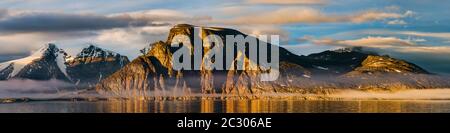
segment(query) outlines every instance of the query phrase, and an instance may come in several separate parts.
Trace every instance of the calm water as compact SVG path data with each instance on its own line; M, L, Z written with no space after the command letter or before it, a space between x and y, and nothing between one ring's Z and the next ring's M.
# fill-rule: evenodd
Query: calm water
M0 104L0 112L28 112L49 113L60 112L69 113L67 112L83 113L87 112L94 113L155 113L163 112L170 113L183 113L187 112L200 113L210 113L214 112L221 113L264 113L268 112L273 113L311 113L340 112L349 112L368 113L373 112L386 113L415 112L450 112L450 101L441 100L429 101L425 100L415 101L326 101L284 100L206 100L184 101L136 101L126 100L124 101L109 101L87 102L51 101L16 103Z

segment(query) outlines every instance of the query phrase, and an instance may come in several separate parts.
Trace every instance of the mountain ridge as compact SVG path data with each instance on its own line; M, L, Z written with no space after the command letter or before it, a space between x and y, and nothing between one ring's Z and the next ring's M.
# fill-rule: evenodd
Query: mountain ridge
M151 95L161 95L162 92L180 90L184 91L188 90L195 92L206 94L218 94L241 96L247 97L262 93L293 92L320 92L320 90L347 89L382 89L387 90L399 88L399 86L406 88L415 88L420 89L425 88L446 87L450 86L448 80L436 75L432 75L427 71L412 63L388 57L384 57L373 53L362 52L357 49L337 51L326 51L319 53L306 56L298 56L281 47L280 48L280 70L281 76L276 81L270 82L263 82L259 81L260 75L263 71L259 69L255 70L207 70L203 68L200 70L185 70L177 71L173 70L170 62L171 56L177 48L170 47L171 40L177 35L187 35L191 40L192 44L197 43L193 41L196 36L202 38L212 34L217 35L225 41L225 35L238 35L249 36L234 29L211 27L202 27L185 24L181 24L173 27L170 32L166 41L159 41L151 44L150 49L142 51L147 53L137 58L120 70L98 83L95 89L99 92L106 93L112 92L112 94L121 96L126 95L146 96ZM375 59L386 59L388 64L402 63L402 65L394 69L390 69L392 66L387 65L386 72L384 67L374 67L370 60ZM258 62L250 60L247 54L244 54L244 62L248 64ZM366 73L384 72L380 74L367 76ZM211 49L210 47L202 47L204 53ZM194 30L200 30L199 35L194 35ZM234 44L233 48L240 44ZM249 45L244 45L248 49ZM374 82L369 81L374 78ZM135 93L131 94L130 91ZM360 71L364 73L358 73Z
M48 43L40 49L29 56L20 59L8 61L0 64L0 80L6 80L15 78L20 79L45 80L57 79L69 82L74 82L77 84L81 83L94 84L102 78L97 75L102 75L107 76L120 68L129 62L127 57L111 51L103 49L97 46L91 45L82 49L83 50L74 57L67 54L64 50L57 47L56 44ZM80 69L80 68L91 67L88 69Z

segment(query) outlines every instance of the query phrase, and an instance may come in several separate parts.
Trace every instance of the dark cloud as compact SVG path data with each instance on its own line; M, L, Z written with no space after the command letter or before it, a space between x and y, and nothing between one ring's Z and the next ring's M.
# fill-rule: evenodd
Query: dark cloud
M0 31L3 33L37 32L58 32L96 30L132 27L155 26L164 26L169 25L169 22L202 19L206 19L208 18L190 17L175 11L167 10L171 12L162 15L154 14L154 11L149 11L126 13L111 15L83 14L73 14L50 12L35 12L31 11L15 12L0 9Z
M7 15L8 11L4 9L0 9L0 19L5 16Z
M118 18L110 17L95 15L86 15L68 14L46 13L37 13L35 14L30 14L18 16L8 17L0 22L0 30L6 32L31 32L35 31L39 32L54 31L67 31L90 30L94 30L116 28L120 27L137 26L142 26L147 25L148 22L140 20L134 20L130 18Z

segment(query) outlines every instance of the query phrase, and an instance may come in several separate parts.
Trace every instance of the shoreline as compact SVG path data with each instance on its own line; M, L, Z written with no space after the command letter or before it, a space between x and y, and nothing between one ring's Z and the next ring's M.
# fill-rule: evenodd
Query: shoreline
M307 100L316 101L320 100L331 101L398 101L446 101L446 100L450 101L450 89L431 89L409 90L405 90L393 92L372 92L356 90L342 89L344 90L338 90L334 93L330 94L309 94L287 93L279 93L256 95L249 95L243 96L215 94L196 94L185 96L158 96L136 97L119 97L90 94L89 95L77 94L73 94L60 96L46 97L29 97L7 98L6 97L0 98L0 104L11 103L40 102L51 101L59 102L62 101L76 102L81 101L91 102L106 101L129 100L159 101L184 101L207 100L247 100Z

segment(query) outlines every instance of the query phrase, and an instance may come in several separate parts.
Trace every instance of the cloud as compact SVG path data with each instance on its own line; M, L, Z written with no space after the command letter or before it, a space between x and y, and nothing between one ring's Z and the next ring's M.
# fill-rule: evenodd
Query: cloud
M417 12L410 11L412 10L407 10L404 14L405 17L411 17L417 14L415 13Z
M288 32L284 30L279 27L275 26L267 26L257 25L253 25L251 26L242 26L236 27L238 30L246 34L255 36L256 37L259 35L278 35L280 36L280 40L281 42L285 42L289 40L289 32Z
M381 20L393 18L394 19L406 17L406 15L405 14L393 13L389 12L371 11L366 11L354 15L346 16L341 16L340 20L341 19L344 21L348 21L355 23L361 23L371 21Z
M400 20L396 19L397 20L388 21L387 24L392 25L406 25L407 24L404 20Z
M0 19L1 19L8 14L8 11L5 9L0 9Z
M320 23L331 23L340 22L357 23L361 23L380 20L391 19L397 19L407 17L413 13L409 12L401 13L388 12L374 11L376 10L365 11L357 13L345 14L326 14L316 9L310 8L284 8L273 11L256 13L254 14L237 17L230 20L221 20L217 22L223 22L227 24L262 24L282 24L305 23L313 24Z
M60 13L38 12L27 12L14 15L9 15L0 20L0 29L4 32L39 32L62 31L85 30L93 30L106 29L118 27L125 27L133 25L138 26L147 25L143 22L135 21L127 19L107 17L98 15L88 14L68 14Z
M399 31L389 30L371 29L365 29L367 30L362 30L350 31L336 34L336 35L341 36L348 36L367 35L380 35L387 36L385 35L396 36L403 35L403 36L422 37L428 37L441 39L450 41L450 32L429 32L411 31Z
M0 81L0 98L11 97L15 98L24 97L30 97L35 98L42 97L50 95L57 97L62 96L58 93L63 91L67 91L67 87L68 88L75 86L73 84L58 80L52 79L53 80L44 81L28 80L12 79L14 80Z
M431 37L445 39L450 40L450 32L424 32L408 31L398 31L393 33L399 34L415 36L424 37Z
M175 23L187 22L187 23L211 19L209 16L195 16L174 10L162 9L155 9L153 10L148 10L101 15L100 14L78 13L51 12L45 11L19 10L0 10L3 17L0 16L0 45L2 49L0 49L0 55L6 55L17 54L26 55L37 49L44 44L51 42L58 44L68 52L75 55L86 43L94 43L105 48L107 48L129 56L132 58L138 54L138 50L155 41L166 39L171 25Z
M134 20L138 20L150 22L154 21L159 22L172 22L177 21L175 22L186 21L197 21L210 20L213 18L209 16L195 16L184 13L179 11L166 9L155 9L151 10L148 10L132 12L114 14L107 16L113 18L118 18Z
M413 42L409 40L400 39L395 37L373 37L369 36L369 37L352 40L339 40L327 38L319 39L315 39L311 37L305 37L298 39L300 40L309 41L313 43L313 44L324 45L331 45L347 47L361 47L382 48L390 48L398 46L415 46L417 45Z
M191 16L174 10L160 9L155 10L149 10L137 12L131 12L109 15L87 14L74 14L53 12L33 11L13 11L9 10L1 12L6 12L0 20L0 29L3 33L7 32L11 32L15 33L20 32L53 32L76 31L80 31L87 30L91 31L109 29L117 28L134 27L154 26L169 25L166 23L177 21L189 21L207 19L211 19L207 17L199 17Z
M145 47L151 43L161 40L164 41L167 39L168 34L171 27L169 26L162 26L158 27L146 26L148 27L128 28L118 28L109 30L105 30L99 33L99 35L92 40L100 46L106 47L117 52L122 53L126 53L129 58L132 59L138 56L139 50Z
M358 46L375 47L384 48L384 47L403 46L413 46L417 45L413 42L409 40L400 39L395 37L370 37L369 35L369 37L353 40L346 40L336 41L337 44L354 46Z
M325 4L329 2L326 0L247 0L246 3L253 4L267 4L284 5L293 5L297 4L302 5L310 5Z
M35 50L39 49L41 46L50 42L57 42L67 40L71 40L75 39L73 37L79 38L83 38L91 36L95 36L98 34L91 32L68 32L50 33L30 32L32 33L28 33L6 34L0 34L0 55L4 55L17 54L25 55L29 54Z

